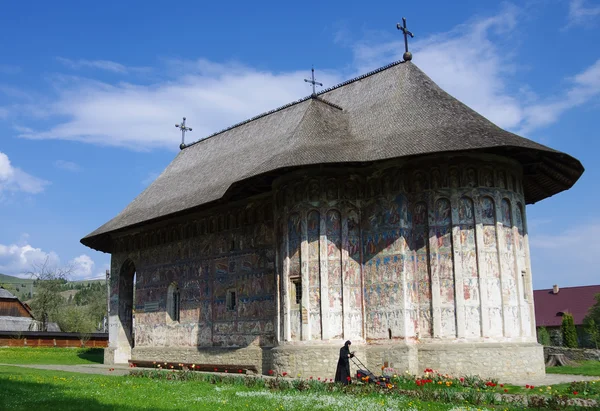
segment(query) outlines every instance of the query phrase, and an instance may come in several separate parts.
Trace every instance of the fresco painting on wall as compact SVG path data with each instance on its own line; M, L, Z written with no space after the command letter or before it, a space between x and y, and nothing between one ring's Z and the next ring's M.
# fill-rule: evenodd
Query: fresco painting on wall
M460 252L459 254L461 265L464 299L464 317L465 337L479 337L481 334L481 319L479 285L479 276L477 266L476 246L475 235L475 220L474 205L471 199L463 196L459 201L459 211L458 209L460 242L459 247ZM492 183L491 174L489 182Z
M504 309L504 326L505 336L520 336L519 307L515 257L515 249L513 239L513 226L512 209L509 201L505 197L501 202L501 221L502 237L503 241L501 257L502 275L502 294ZM504 175L499 176L504 180Z
M342 339L344 331L343 329L342 284L342 248L341 215L339 211L335 210L329 210L326 214L327 257L328 275L329 307L329 326L330 338Z
M290 310L290 336L292 340L302 340L302 327L301 304L298 304L295 299L296 293L294 280L301 278L301 218L298 213L290 215L288 224L289 270L289 280Z
M480 253L483 260L483 264L480 268L480 279L483 283L483 287L486 291L485 296L485 300L487 311L483 313L483 318L487 318L487 334L483 337L493 337L502 336L503 332L502 313L502 301L500 277L498 247L497 245L496 210L494 201L491 197L485 196L481 198L482 221L483 227L483 248Z
M431 337L433 332L432 309L431 279L429 268L429 260L428 235L429 231L428 222L428 211L426 203L419 203L415 205L413 215L413 244L412 249L414 253L415 265L415 278L418 283L418 305L419 309L418 316L419 320L418 335L425 338Z
M309 251L308 256L309 303L310 321L311 328L310 333L312 339L318 340L322 339L321 320L321 300L320 295L321 291L320 270L320 250L319 246L320 242L320 212L313 210L308 213L307 220L307 239Z

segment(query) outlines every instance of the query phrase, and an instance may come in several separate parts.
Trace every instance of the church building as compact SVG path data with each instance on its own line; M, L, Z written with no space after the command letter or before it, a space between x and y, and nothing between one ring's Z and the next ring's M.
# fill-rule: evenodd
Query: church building
M131 359L229 365L252 364L263 374L273 371L333 378L340 348L349 339L357 356L373 370L386 366L417 374L428 368L455 374L479 374L485 377L538 377L544 374L543 351L536 338L526 207L570 188L584 172L582 164L573 157L501 129L441 89L411 61L399 61L235 125L182 148L178 155L155 181L114 218L81 240L84 245L111 254L109 347L105 352L105 363L122 363Z

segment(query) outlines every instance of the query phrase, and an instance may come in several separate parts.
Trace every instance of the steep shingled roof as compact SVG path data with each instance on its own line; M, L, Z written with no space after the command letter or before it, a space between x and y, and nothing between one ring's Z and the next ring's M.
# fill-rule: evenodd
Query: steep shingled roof
M329 163L365 162L435 153L478 150L499 153L519 160L525 167L524 189L527 202L533 203L571 187L584 171L579 161L567 155L501 129L442 90L413 63L396 62L373 72L320 92L317 98L306 98L234 126L195 143L182 150L158 178L117 216L81 240L83 244L101 251L111 252L109 233L170 215L220 199L233 183L283 168Z

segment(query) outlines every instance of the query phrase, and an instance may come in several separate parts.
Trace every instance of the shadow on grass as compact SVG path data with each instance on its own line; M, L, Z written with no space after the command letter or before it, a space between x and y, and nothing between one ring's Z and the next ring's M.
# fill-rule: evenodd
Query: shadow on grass
M0 371L0 410L12 410L16 411L23 410L46 410L77 411L83 410L90 411L98 410L103 411L115 410L130 411L137 411L148 410L148 406L140 407L122 404L104 404L93 398L86 398L84 393L78 395L70 390L66 387L49 383L33 382L14 379L10 380L11 373ZM154 410L160 411L165 409L157 408L151 408Z
M104 358L104 348L89 348L78 352L77 356L82 359L99 364L103 364Z

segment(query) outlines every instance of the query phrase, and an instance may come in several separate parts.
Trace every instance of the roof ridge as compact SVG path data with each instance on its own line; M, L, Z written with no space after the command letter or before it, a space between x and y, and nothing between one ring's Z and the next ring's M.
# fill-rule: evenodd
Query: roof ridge
M312 96L314 100L320 101L321 102L332 107L343 111L343 109L342 107L317 96Z
M590 285L572 286L568 286L560 287L559 289L559 293L561 290L568 289L576 288L595 287L600 287L600 284L595 284L597 285ZM544 288L546 289L542 289L534 290L535 291L551 291L554 289L552 288Z
M248 119L230 126L184 146L182 150L213 137L261 118L282 110L303 102L315 97L315 95L310 95L302 98L279 107L260 114ZM321 95L373 75L397 65L405 63L403 60L398 60L361 75L348 80L320 91L316 95L317 99L341 110L342 108L334 104L318 98Z

